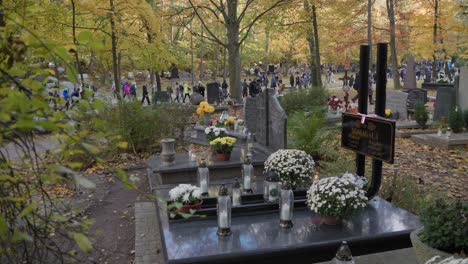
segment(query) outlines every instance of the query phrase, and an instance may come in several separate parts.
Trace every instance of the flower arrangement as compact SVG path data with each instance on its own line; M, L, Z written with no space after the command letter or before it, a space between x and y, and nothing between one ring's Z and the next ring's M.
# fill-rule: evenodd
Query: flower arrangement
M385 109L385 115L387 118L391 118L391 117L393 113L391 109Z
M339 97L333 96L331 97L333 98L329 98L328 103L328 104L331 108L334 111L338 110L339 107L342 108L343 101L338 98Z
M234 143L237 141L235 138L231 137L221 137L217 138L213 139L215 140L210 141L210 145L214 151L215 151L220 154L229 154L232 152Z
M346 172L341 177L341 179L345 179L350 181L354 183L362 189L366 190L368 186L368 180L364 177L358 176L354 174Z
M183 204L184 205L192 205L199 204L201 200L201 191L199 187L188 184L179 184L178 186L174 188L169 191L170 199L174 202L178 202Z
M361 186L350 180L346 177L331 177L322 179L314 183L307 192L307 200L306 202L310 209L321 216L327 217L331 216L341 218L351 214L367 206L368 198L366 197L366 193Z
M224 122L224 125L230 128L233 128L234 126L234 124L236 120L236 118L232 116L228 117Z
M206 113L212 113L216 110L215 109L213 106L209 105L209 103L205 101L201 101L203 102L200 102L199 107L196 109L196 113L200 115L202 115Z
M301 150L289 149L282 149L275 152L268 157L264 164L265 171L276 172L280 176L280 180L282 184L289 184L293 189L298 187L303 184L310 182L314 169L315 163L312 157L305 152Z
M226 137L227 135L227 130L224 128L219 128L214 126L210 126L210 127L205 128L205 133L209 142L219 137Z

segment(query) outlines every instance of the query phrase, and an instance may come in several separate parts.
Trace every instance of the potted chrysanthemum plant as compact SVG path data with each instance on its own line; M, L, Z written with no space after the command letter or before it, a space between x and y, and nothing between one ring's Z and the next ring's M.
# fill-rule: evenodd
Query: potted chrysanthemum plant
M289 185L292 189L296 189L307 184L311 183L311 178L314 172L315 163L312 157L305 152L301 150L291 149L281 149L271 154L265 162L264 164L264 168L266 172L274 172L278 174L282 185Z
M169 195L172 202L175 203L175 207L177 212L188 212L191 210L200 209L202 202L201 195L201 191L199 187L188 184L180 184L169 191Z
M334 225L338 224L340 220L366 207L368 203L368 199L362 185L357 183L348 177L328 177L315 182L313 184L307 192L307 204L310 209L321 217L323 224Z
M237 140L235 138L231 137L220 137L210 141L210 145L211 147L216 153L217 158L221 161L225 161L229 160L234 146L234 144Z

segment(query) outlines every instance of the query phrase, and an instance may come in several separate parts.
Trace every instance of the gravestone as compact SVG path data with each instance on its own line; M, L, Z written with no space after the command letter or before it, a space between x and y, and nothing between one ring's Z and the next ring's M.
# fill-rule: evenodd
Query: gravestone
M445 117L448 118L450 112L454 106L455 102L455 90L454 86L449 86L447 87L438 87L435 105L434 115L434 119L437 120L441 118L441 117Z
M244 119L245 125L249 132L254 133L256 141L260 144L267 147L271 151L275 151L279 149L283 149L287 147L286 135L287 133L286 127L287 121L287 117L277 98L274 95L274 89L267 89L268 92L264 92L253 98L249 97L246 101L244 107Z
M269 74L273 74L275 70L275 65L271 64L268 66L268 72Z
M460 109L464 111L468 110L468 66L465 66L460 69L460 74L458 83L457 96L457 102Z
M394 113L398 112L399 118L403 120L407 119L407 106L408 94L403 92L397 91L387 91L386 96L386 107L387 109L391 109L393 113Z
M191 104L194 105L199 105L200 103L201 102L205 100L205 99L201 94L197 93L193 93L190 99Z
M213 104L216 102L217 105L219 102L219 84L217 83L208 83L207 86L207 95L208 103Z
M165 91L155 91L153 97L153 103L155 103L155 104L159 102L161 103L164 102L169 102L170 100L171 99L169 94Z
M404 81L404 89L412 89L417 88L416 80L415 65L414 57L411 55L410 54L409 59L407 66L407 70L406 77Z
M424 104L427 103L427 90L421 89L411 89L406 92L408 92L407 107L408 112L414 112L415 106L418 101L420 101L424 103Z

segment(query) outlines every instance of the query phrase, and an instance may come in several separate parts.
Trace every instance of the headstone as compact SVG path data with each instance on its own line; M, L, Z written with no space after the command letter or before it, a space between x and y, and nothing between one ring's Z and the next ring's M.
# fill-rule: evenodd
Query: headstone
M201 94L197 93L193 93L191 96L190 101L192 105L199 105L200 103L201 102L205 100L205 99Z
M398 112L399 118L404 120L407 119L407 106L408 94L400 91L387 91L386 96L386 107L387 109L391 109L393 113L394 113Z
M208 83L207 86L207 95L208 103L213 104L216 102L217 104L219 100L219 84L217 83Z
M442 87L438 87L435 105L434 115L434 119L437 120L441 118L441 117L445 117L448 118L450 112L454 106L455 102L455 88L452 86L440 86Z
M169 102L170 100L170 95L165 91L156 91L155 93L154 91L153 102L153 103L164 102Z
M424 104L427 103L427 90L421 89L410 89L409 91L408 89L407 110L410 112L414 112L415 106L418 101L420 101L424 103Z
M275 69L275 66L272 64L270 64L268 68L268 73L270 74L274 73Z
M407 70L406 77L404 81L404 89L412 89L417 88L416 80L415 65L414 57L411 55L409 55L409 60L407 66Z
M464 111L468 110L468 66L465 66L460 69L460 74L458 83L457 96L457 102L460 109Z
M248 97L244 105L244 119L245 125L248 131L255 134L255 138L258 143L267 147L271 151L287 148L287 142L286 138L287 132L286 128L287 120L286 114L275 95L273 89L268 89L268 92L264 92L253 98Z
M178 68L174 66L171 70L171 79L178 79L179 77L179 73Z

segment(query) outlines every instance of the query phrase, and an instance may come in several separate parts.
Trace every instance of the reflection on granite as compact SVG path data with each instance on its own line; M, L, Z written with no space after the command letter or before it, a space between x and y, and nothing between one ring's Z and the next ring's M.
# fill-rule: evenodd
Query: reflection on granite
M216 234L216 220L192 221L169 223L166 215L160 212L163 240L167 256L169 262L198 257L209 257L226 254L251 254L262 250L275 251L286 250L291 247L314 247L324 242L338 242L344 240L351 241L364 238L370 240L375 238L403 232L408 232L420 226L420 222L416 216L377 197L372 200L366 209L344 221L341 225L333 226L320 225L317 216L307 209L295 211L294 227L289 230L284 230L279 227L279 215L274 213L250 216L232 217L232 236L225 238L219 238Z

